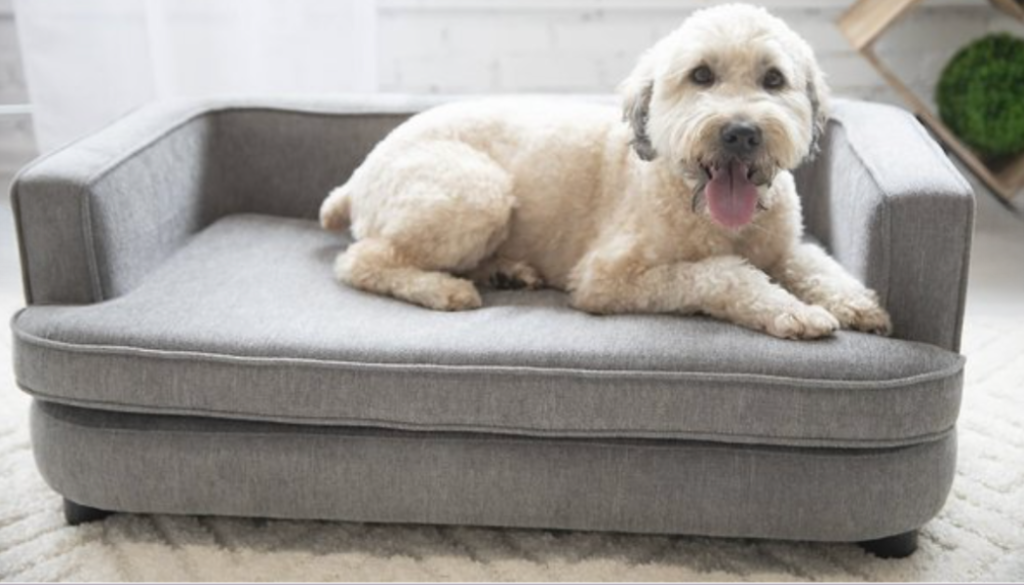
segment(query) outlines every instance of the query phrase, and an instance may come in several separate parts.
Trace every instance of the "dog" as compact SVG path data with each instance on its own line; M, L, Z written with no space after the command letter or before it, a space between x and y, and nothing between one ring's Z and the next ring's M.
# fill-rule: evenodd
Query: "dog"
M810 339L828 336L840 327L889 335L892 322L876 296L816 245L803 242L801 206L791 171L813 154L828 117L828 89L810 46L779 19L758 7L733 3L699 10L641 56L634 70L620 86L623 108L546 99L492 98L446 104L411 117L379 143L345 184L333 190L322 204L319 221L326 230L350 229L356 241L338 256L333 269L338 280L358 289L389 296L432 309L454 311L481 307L478 286L535 288L546 286L568 292L571 306L592 313L701 313L785 339Z

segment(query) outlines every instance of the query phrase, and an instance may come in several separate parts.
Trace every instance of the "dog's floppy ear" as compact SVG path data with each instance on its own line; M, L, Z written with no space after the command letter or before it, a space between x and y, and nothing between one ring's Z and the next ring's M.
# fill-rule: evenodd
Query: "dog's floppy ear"
M830 91L825 81L824 76L817 64L813 62L808 69L806 91L812 110L812 138L807 158L809 160L814 158L820 150L820 141L824 133L829 117L829 109Z
M650 102L653 94L654 87L652 59L649 53L643 56L631 74L620 84L619 89L623 99L623 120L629 123L634 134L631 144L639 157L645 161L651 161L657 157L657 153L652 144L647 129Z

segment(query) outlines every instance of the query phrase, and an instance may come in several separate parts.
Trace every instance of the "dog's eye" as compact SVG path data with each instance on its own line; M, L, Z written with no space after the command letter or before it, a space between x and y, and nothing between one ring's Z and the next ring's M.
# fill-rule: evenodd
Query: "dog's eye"
M707 65L701 65L694 69L690 74L690 80L697 85L704 86L711 86L715 81L715 76L712 70Z
M765 89L772 90L777 90L782 88L786 84L786 80L782 73L777 69L773 68L768 70L764 77L762 82Z

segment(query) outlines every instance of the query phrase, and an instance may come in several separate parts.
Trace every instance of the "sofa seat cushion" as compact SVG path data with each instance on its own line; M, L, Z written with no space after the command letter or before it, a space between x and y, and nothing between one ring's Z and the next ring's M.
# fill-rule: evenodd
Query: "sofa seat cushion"
M44 400L98 409L310 424L571 437L675 438L725 442L877 448L934 440L952 428L959 408L963 358L934 346L850 332L814 342L783 341L709 318L665 315L592 316L570 308L562 292L487 291L482 310L454 313L436 312L348 288L333 280L331 261L349 240L321 230L314 221L255 215L233 215L208 226L129 294L95 305L29 307L14 317L16 374L22 388Z

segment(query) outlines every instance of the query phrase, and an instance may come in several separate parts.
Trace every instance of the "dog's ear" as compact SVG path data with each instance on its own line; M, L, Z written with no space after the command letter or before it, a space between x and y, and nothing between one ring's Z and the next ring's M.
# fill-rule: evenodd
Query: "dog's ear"
M634 134L631 144L641 160L648 161L655 160L657 153L652 144L647 129L650 102L654 91L653 68L651 64L651 55L648 53L643 56L634 70L619 86L623 101L623 120L629 123Z
M813 60L808 69L806 91L812 110L812 138L807 158L809 160L813 159L820 150L820 141L824 133L829 117L829 109L830 91L825 81L824 74Z

